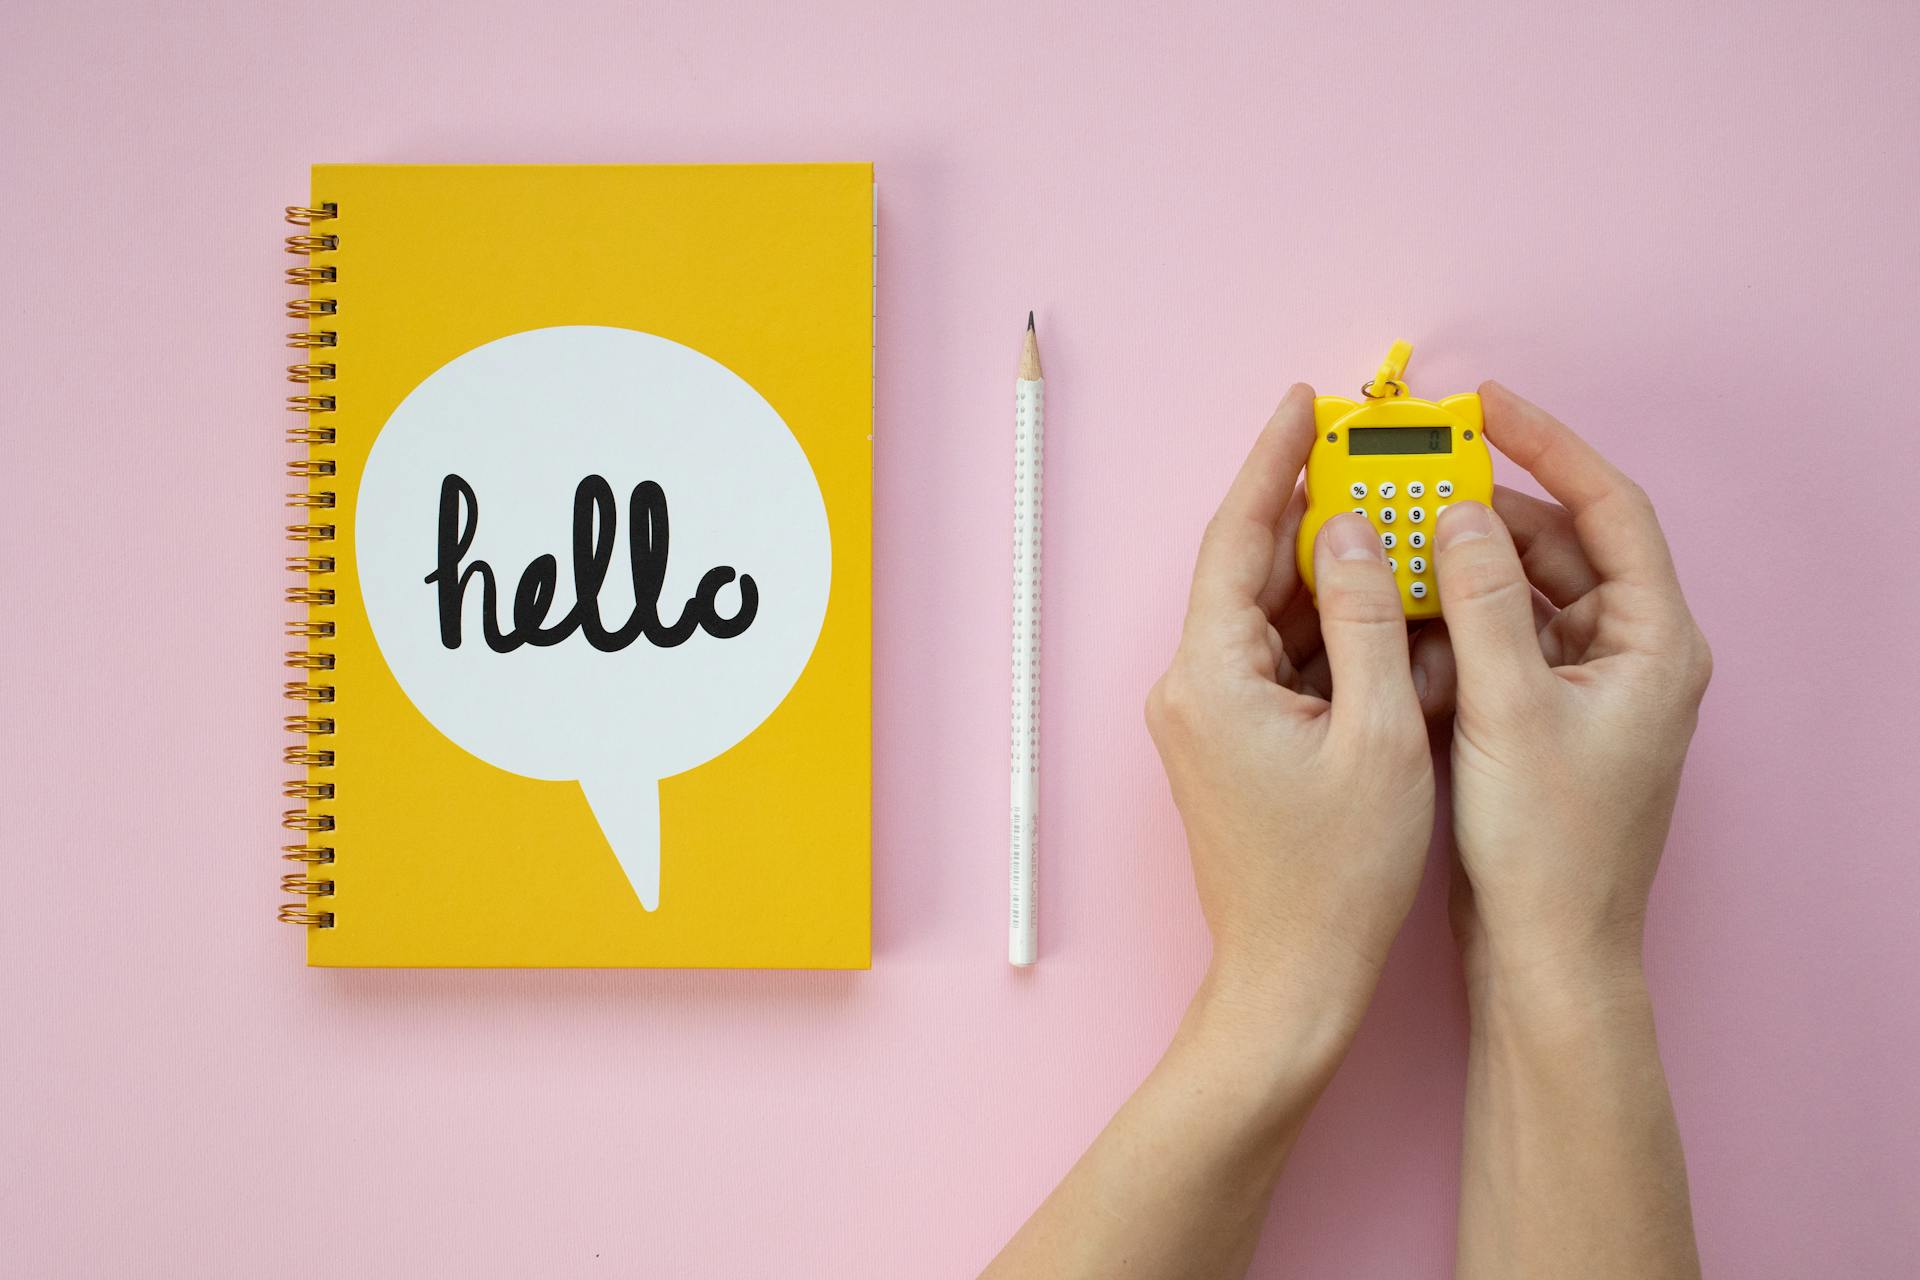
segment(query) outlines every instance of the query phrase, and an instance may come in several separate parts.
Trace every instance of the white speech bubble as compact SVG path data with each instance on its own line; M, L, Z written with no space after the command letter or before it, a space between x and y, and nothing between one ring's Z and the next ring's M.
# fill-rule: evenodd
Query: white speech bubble
M659 780L702 764L744 739L779 705L809 660L825 616L831 575L831 539L819 484L800 445L773 407L741 378L708 356L657 335L610 327L568 326L527 331L487 343L449 362L417 386L387 420L370 453L357 498L355 551L368 614L382 654L416 708L455 744L499 768L536 779L577 780L640 901L651 912L660 901ZM656 537L662 504L669 536L654 625L616 649L623 624L631 631L636 597L629 538L637 513ZM535 569L523 620L539 623L539 640L496 653L485 635L483 561L494 579L494 623L503 643L515 639L515 602L527 568L543 555L554 557L550 600ZM574 561L592 562L607 491L615 509L609 559L596 600L604 649L593 644L579 610ZM460 565L457 648L443 635L441 553L442 504L451 491L454 532L471 531ZM707 574L723 565L738 576L708 592L712 624L668 645ZM589 476L584 537L588 554L576 558L575 505ZM749 578L758 604L738 635L717 637L742 611Z

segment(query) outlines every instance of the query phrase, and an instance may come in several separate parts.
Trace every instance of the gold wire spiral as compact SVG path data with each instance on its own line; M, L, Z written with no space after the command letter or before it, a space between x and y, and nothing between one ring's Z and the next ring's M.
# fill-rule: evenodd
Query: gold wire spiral
M330 879L311 878L300 873L282 875L281 884L282 891L313 896L328 896L334 892L334 882Z
M315 814L303 808L283 811L282 824L285 829L311 831L330 831L335 829L335 818L328 814Z
M328 768L334 764L334 752L328 749L318 749L302 745L289 745L283 748L283 763L314 768Z
M287 443L307 452L286 464L286 474L297 481L323 480L337 474L335 459L313 456L312 450L337 443L336 428L315 424L314 417L338 411L335 397L306 390L286 398L286 409L302 417L285 431ZM285 269L287 284L303 292L338 281L337 266L313 261L315 256L339 251L340 236L322 230L304 230L284 237L285 252L308 261ZM335 817L311 806L335 799L336 784L309 775L285 780L282 796L303 806L283 812L282 827L298 832L323 832L335 829ZM281 890L308 900L282 904L278 919L316 929L335 927L335 912L313 909L310 899L334 894L335 882L304 870L281 876ZM311 738L335 732L333 717L313 714L285 715L285 730L304 739L282 749L285 764L310 771L334 768L334 751L313 745ZM338 314L338 299L308 295L288 301L285 314L310 326L286 334L286 345L297 350L331 350L339 347L339 331L311 324L314 318ZM334 589L309 585L313 575L335 573L338 565L333 554L305 553L286 556L287 570L303 577L285 590L286 602L310 611L330 607L337 601ZM284 683L282 697L311 709L334 702L335 685L303 679ZM337 219L339 207L330 201L285 207L286 221L301 229ZM302 673L334 671L336 654L304 647L285 652L284 665ZM282 846L282 857L310 868L335 861L334 846L305 841ZM304 387L335 380L338 368L330 360L288 364L286 379ZM286 506L306 511L325 511L337 506L336 490L316 487L286 494ZM331 523L303 522L286 526L286 538L297 544L331 543L338 532ZM288 621L287 634L309 641L330 639L336 634L335 622L309 616Z
M334 762L334 753L329 750L319 750L302 746L288 746L283 749L283 763L314 768L322 768L331 767Z
M332 846L303 843L282 845L282 859L314 865L328 864L334 862L334 850Z
M290 524L286 529L286 536L297 543L329 543L334 540L334 527L329 524Z

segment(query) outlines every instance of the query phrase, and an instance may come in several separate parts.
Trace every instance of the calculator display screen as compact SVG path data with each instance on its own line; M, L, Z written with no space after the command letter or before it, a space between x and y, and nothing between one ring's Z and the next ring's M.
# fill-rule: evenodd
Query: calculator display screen
M1354 428L1349 431L1349 451L1351 455L1431 454L1451 453L1452 433L1448 426L1408 426L1399 427Z

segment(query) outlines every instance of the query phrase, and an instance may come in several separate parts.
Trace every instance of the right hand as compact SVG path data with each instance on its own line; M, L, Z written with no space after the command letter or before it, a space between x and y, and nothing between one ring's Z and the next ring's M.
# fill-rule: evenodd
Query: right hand
M1646 494L1564 425L1495 382L1481 387L1487 438L1536 478L1561 506L1500 489L1493 509L1467 501L1449 506L1436 528L1436 572L1459 685L1452 751L1453 826L1465 884L1456 879L1454 918L1472 988L1497 975L1570 961L1586 972L1596 963L1637 971L1646 901L1667 834L1683 761L1712 668L1708 648L1683 599L1665 539Z

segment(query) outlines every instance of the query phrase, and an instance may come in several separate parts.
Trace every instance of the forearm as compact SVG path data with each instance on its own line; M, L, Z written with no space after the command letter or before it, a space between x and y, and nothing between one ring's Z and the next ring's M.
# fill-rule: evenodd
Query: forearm
M1635 955L1573 965L1554 964L1480 978L1470 989L1471 1025L1457 1273L1466 1280L1511 1276L1686 1278L1699 1275L1682 1150L1656 1040L1651 1001Z
M1278 1011L1256 1007L1212 978L1193 1002L1168 1052L1071 1171L984 1274L993 1280L1021 1277L1226 1277L1242 1275L1252 1255L1278 1175L1312 1104L1325 1086L1351 1037L1352 1018L1328 1002Z

